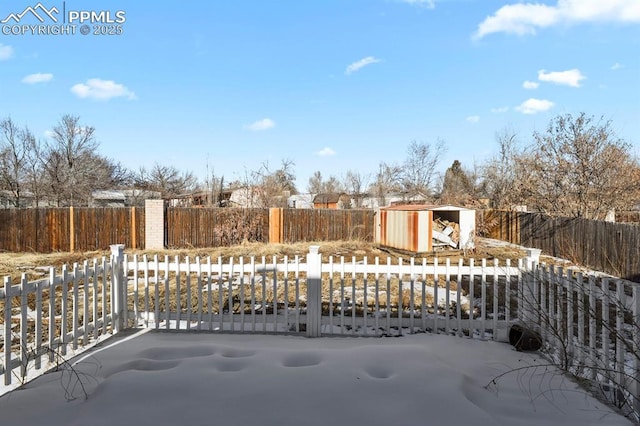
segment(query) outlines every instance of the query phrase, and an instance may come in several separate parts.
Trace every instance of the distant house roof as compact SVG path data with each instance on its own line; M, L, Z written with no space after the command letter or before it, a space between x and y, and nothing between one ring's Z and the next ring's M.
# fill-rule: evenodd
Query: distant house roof
M432 210L439 206L433 205L408 204L397 204L381 208L384 210L390 210L411 211L415 211Z
M94 200L113 200L124 201L126 198L122 191L108 190L96 190L92 191L91 195Z
M12 191L8 190L0 190L0 196L3 197L10 198L14 198L16 194ZM25 191L20 191L20 197L23 198L32 198L35 196L32 192L24 190Z
M124 189L118 192L122 192L125 197L137 197L150 198L161 199L161 191L155 191L143 189Z
M439 211L467 211L471 209L449 205L429 205L421 204L423 205L415 204L403 204L401 205L395 205L381 208L384 210L388 210L411 211L422 211L426 210Z
M318 194L314 197L313 202L314 203L320 203L324 204L331 203L337 203L340 199L340 197L344 194L334 193L325 193L323 194Z

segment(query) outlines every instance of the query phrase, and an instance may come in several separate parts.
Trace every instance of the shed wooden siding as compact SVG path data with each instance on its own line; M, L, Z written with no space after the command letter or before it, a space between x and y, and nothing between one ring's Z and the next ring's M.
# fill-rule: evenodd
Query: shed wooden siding
M314 202L314 204L313 204L315 209L338 209L338 205L337 202Z
M384 246L392 247L413 252L426 252L432 250L431 233L432 235L431 224L433 215L431 211L422 211L380 210L380 244Z

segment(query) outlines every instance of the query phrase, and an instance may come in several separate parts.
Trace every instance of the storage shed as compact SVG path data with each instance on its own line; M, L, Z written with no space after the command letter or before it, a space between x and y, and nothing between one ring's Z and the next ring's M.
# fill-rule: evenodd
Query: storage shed
M442 248L470 249L474 247L475 225L475 210L448 205L399 205L381 208L376 216L376 243L385 246L413 252L427 252Z

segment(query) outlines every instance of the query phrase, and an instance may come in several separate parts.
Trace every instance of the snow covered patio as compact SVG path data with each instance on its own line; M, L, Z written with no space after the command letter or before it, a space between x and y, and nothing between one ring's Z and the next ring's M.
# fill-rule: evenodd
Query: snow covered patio
M146 330L118 334L73 361L86 389L88 399L69 370L49 373L0 398L1 424L28 425L226 424L313 425L363 424L368 425L439 424L508 425L626 425L630 422L587 394L536 354L517 352L509 344L423 333L400 337L366 338L325 337L312 339L299 336L163 332ZM492 381L497 376L527 366L533 367L512 372Z

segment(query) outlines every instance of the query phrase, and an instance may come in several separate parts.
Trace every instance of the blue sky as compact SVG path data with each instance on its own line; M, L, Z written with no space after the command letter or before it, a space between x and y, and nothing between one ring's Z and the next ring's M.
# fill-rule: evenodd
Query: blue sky
M0 21L7 20L0 35L0 118L8 116L43 139L63 114L79 115L82 123L95 127L101 153L133 169L158 163L172 165L204 177L207 165L228 181L241 178L267 161L275 169L283 158L294 161L298 189L304 191L313 171L340 177L349 169L372 175L381 161L401 162L411 141L428 142L444 139L448 149L441 163L443 172L455 158L468 168L496 153L495 133L508 127L518 132L522 143L530 143L533 130L543 131L551 119L559 114L583 112L612 121L613 128L640 153L640 0L550 0L534 3L491 0L405 0L211 1L207 2L41 1L45 10L58 9L58 25L63 15L68 26L71 11L109 11L111 21L120 10L127 21L120 24L121 35L81 35L78 21L75 35L10 34L26 24L40 24L29 12L17 22L14 16L39 3L35 2L5 1L0 4ZM86 21L92 30L103 23ZM55 25L46 16L44 24Z

